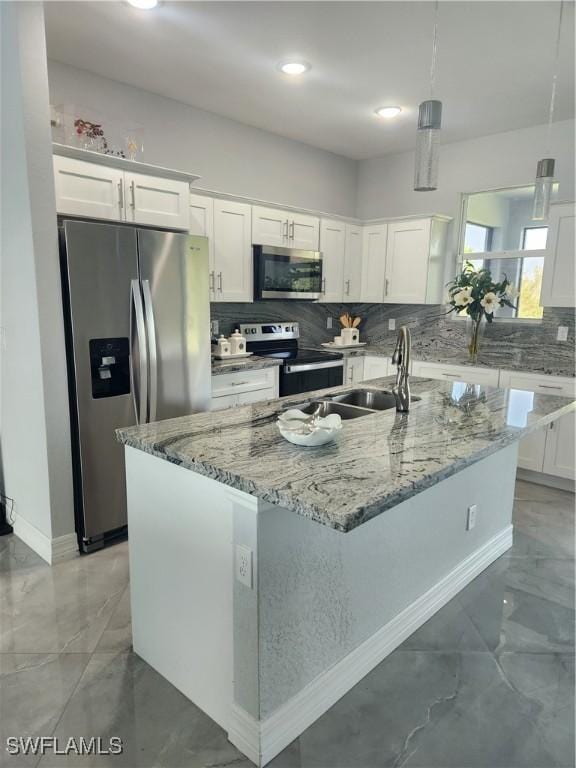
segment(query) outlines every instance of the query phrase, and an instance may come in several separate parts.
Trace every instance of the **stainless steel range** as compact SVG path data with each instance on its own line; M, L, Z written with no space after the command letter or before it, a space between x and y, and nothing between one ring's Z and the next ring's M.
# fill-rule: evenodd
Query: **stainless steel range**
M280 396L295 394L339 385L343 383L343 371L344 359L341 353L316 350L299 347L299 324L295 322L273 322L269 323L251 323L239 325L241 333L245 336L247 350L257 355L277 358L282 360L279 381L279 390Z

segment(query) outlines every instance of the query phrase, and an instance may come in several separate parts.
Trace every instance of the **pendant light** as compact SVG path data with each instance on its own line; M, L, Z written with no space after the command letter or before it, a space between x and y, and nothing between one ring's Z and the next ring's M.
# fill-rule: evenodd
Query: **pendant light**
M435 3L432 54L430 74L430 99L420 103L419 110L415 163L414 191L432 191L437 189L438 185L439 137L441 126L442 102L433 98L436 73L438 16L438 0Z
M532 219L540 221L548 219L554 181L555 161L552 157L538 160L533 203ZM546 135L546 152L549 152L551 140L551 131L556 99L561 32L563 13L563 0L561 0L560 5L552 83L551 94Z

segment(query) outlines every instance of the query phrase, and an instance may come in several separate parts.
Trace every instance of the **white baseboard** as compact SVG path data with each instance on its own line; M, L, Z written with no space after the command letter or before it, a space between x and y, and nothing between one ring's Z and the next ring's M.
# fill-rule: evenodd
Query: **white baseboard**
M511 524L459 564L446 576L363 643L332 667L315 679L265 720L258 721L237 705L233 705L228 738L238 749L259 766L264 766L269 762L331 707L367 674L489 565L512 546L513 529Z
M74 558L79 554L76 533L69 534L53 539L47 536L20 515L16 515L13 522L14 534L32 549L43 559L49 564Z
M537 484L568 491L574 493L576 484L574 480L560 477L519 467L517 470L517 478L523 480Z

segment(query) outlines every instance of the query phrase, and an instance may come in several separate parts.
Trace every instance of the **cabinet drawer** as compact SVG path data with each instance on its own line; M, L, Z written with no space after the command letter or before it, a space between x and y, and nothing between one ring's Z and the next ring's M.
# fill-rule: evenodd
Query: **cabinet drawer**
M236 372L216 375L212 377L212 391L213 397L218 397L262 390L265 389L275 389L276 381L276 370L273 368L250 370L242 372Z
M431 363L415 361L412 366L412 375L417 376L448 381L462 381L471 383L497 387L499 382L499 374L497 370L468 366L439 365Z
M510 388L524 390L528 390L542 394L547 394L568 397L576 397L576 380L566 377L551 376L500 370L500 386Z

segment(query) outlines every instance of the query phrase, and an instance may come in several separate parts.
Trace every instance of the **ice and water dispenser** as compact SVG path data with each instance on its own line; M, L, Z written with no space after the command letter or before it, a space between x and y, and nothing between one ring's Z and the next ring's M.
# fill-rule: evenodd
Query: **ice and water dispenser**
M96 399L116 396L130 393L130 361L129 338L107 338L105 339L93 339L89 341L92 393L92 397Z

